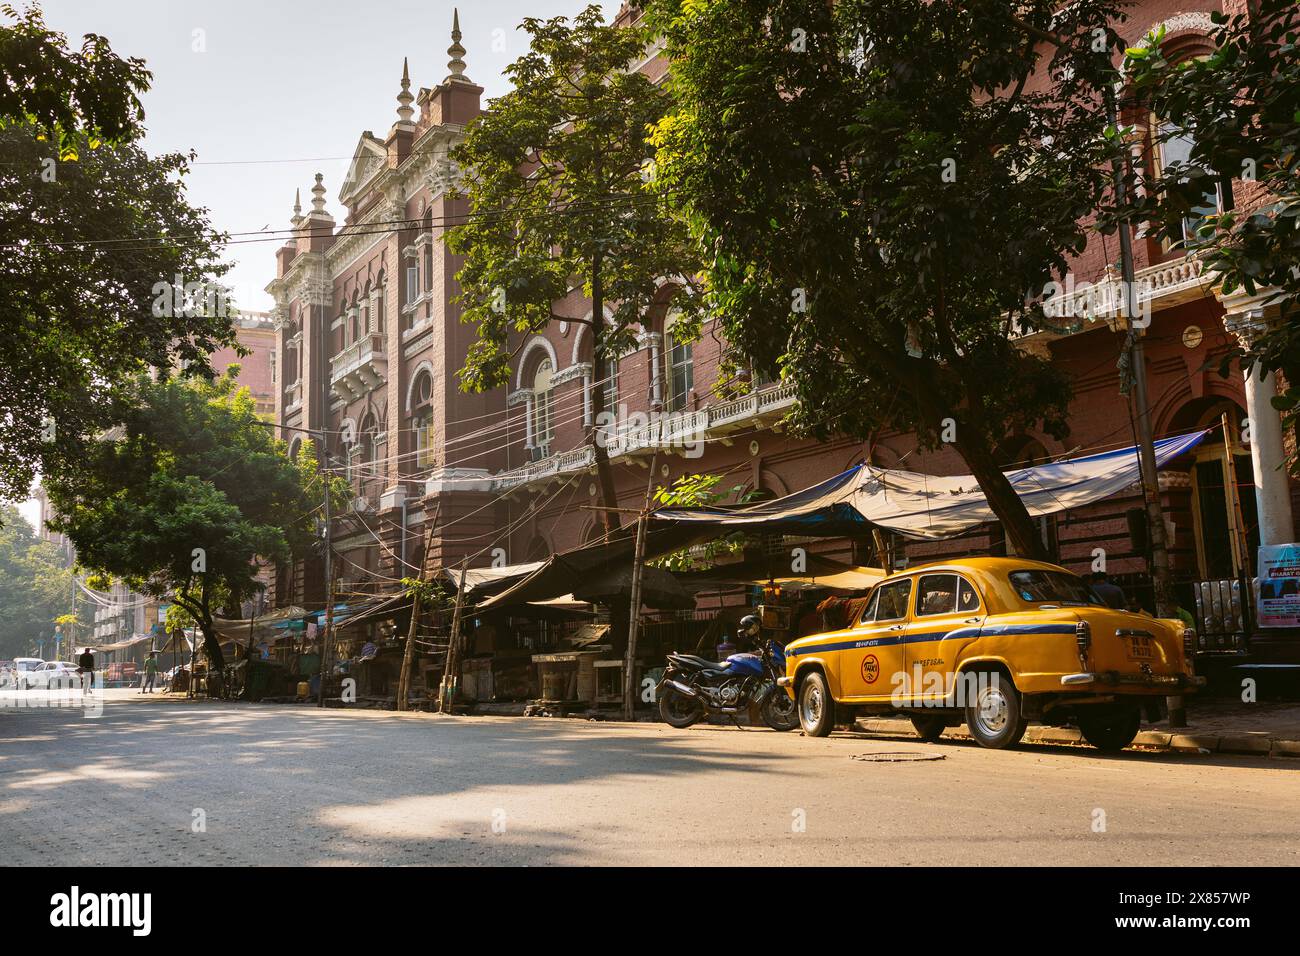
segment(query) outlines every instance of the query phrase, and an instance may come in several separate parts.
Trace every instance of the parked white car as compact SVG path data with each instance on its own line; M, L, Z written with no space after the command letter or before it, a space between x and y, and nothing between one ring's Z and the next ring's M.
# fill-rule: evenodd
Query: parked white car
M19 675L20 687L24 689L40 688L47 689L53 688L64 689L80 688L80 679L77 666L66 662L55 661L53 662L43 662L33 670L23 672Z
M18 689L27 686L23 683L27 677L47 662L39 658L30 658L20 657L14 659L6 675L6 680L3 686L8 689Z

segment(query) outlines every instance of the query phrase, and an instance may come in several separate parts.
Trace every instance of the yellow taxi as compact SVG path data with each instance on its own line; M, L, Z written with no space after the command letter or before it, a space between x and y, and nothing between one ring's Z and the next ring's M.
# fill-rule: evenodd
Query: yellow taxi
M1050 563L990 556L923 565L887 577L873 588L862 617L846 629L798 638L786 647L786 675L778 681L794 697L802 729L810 736L827 736L836 722L836 712L908 715L921 738L936 741L946 728L964 723L980 745L999 750L1019 743L1030 720L1078 727L1087 741L1100 749L1117 752L1133 742L1144 714L1152 721L1162 716L1163 698L1205 683L1192 674L1186 656L1195 634L1181 622L1106 607L1078 575Z

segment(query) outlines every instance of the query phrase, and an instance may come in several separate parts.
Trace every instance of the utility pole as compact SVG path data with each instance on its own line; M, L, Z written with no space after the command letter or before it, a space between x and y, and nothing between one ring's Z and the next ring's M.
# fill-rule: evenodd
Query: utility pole
M1135 322L1138 312L1131 233L1128 223L1121 223L1118 229L1124 312L1127 328L1124 350L1128 359L1128 374L1131 380L1135 405L1140 473L1147 518L1147 532L1150 551L1149 562L1157 617L1174 618L1175 610L1165 522L1161 503L1149 399L1143 338L1145 326ZM1127 174L1129 170L1130 154L1126 147L1123 153L1112 158L1112 171L1117 205L1123 207L1127 201ZM1170 694L1166 699L1171 729L1187 727L1184 697ZM1115 87L1108 83L1104 89L1108 125L1120 136L1119 115Z

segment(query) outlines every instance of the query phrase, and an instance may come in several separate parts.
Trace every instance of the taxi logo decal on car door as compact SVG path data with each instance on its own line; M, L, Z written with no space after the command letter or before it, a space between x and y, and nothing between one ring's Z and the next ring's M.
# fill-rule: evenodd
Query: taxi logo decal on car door
M861 670L863 679L866 684L874 684L880 675L879 659L874 655L868 655L862 660Z

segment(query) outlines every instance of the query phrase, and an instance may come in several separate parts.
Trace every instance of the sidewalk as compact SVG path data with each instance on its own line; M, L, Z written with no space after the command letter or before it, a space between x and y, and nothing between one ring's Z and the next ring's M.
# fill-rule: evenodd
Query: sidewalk
M1188 727L1170 731L1166 720L1139 733L1132 746L1146 749L1193 753L1222 753L1300 757L1300 703L1286 702L1245 703L1234 700L1203 699L1188 702ZM1087 745L1078 729L1031 725L1024 736L1025 743ZM876 735L916 738L910 720L894 718L863 718L856 721L858 730ZM957 739L970 739L965 724L947 730L943 736Z

